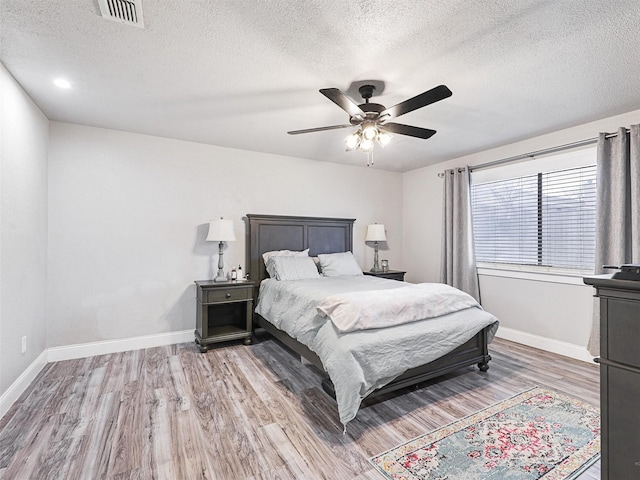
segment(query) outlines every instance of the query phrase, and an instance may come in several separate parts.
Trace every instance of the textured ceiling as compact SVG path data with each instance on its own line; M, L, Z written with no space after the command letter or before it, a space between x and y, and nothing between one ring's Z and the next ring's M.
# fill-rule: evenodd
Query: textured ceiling
M348 123L348 115L318 92L320 88L335 87L358 96L351 85L367 79L379 81L385 90L373 100L388 107L440 84L447 84L454 96L403 116L397 121L439 131L429 141L396 135L384 150L376 149L374 168L406 171L571 126L640 108L640 8L636 0L550 0L546 1L452 0L229 0L142 0L144 30L101 18L97 0L0 0L0 60L50 119L310 159L365 166L365 154L344 151L343 140L349 129L289 136L286 131ZM59 91L51 82L57 76L69 78L74 88Z

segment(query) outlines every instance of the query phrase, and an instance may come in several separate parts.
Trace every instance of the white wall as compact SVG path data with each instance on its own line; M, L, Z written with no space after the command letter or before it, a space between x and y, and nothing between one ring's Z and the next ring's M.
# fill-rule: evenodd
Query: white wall
M554 281L541 281L540 275L530 279L488 275L480 275L480 283L483 306L501 320L501 331L497 334L526 343L584 359L590 358L585 348L589 337L592 312L592 287L582 285L579 278L572 283L558 283ZM407 279L414 282L438 281L440 264L442 225L442 181L437 174L448 168L470 165L475 165L596 137L601 131L614 132L620 127L640 123L640 110L616 116L486 151L405 173L403 177L403 258L408 270Z
M402 174L379 170L317 162L56 122L51 122L49 162L48 346L52 347L190 329L195 327L195 280L213 278L213 264L217 264L217 243L205 241L209 219L221 216L234 220L237 241L229 244L224 256L226 268L241 263L246 270L243 216L248 213L347 217L357 219L354 228L354 253L364 269L373 264L373 248L364 245L367 224L377 222L386 224L389 250L381 252L381 258L388 258L392 267L402 267Z
M8 388L46 348L46 329L45 306L47 284L46 277L47 215L47 166L48 120L20 87L1 63L0 66L0 310L0 394L4 393ZM27 335L27 352L21 353L21 338Z

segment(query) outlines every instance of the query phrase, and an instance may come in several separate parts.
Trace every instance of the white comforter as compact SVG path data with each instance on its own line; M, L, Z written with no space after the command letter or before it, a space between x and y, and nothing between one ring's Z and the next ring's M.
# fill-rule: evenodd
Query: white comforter
M424 319L390 327L360 330L342 334L330 319L317 313L317 307L327 296L362 291L399 289L409 284L370 276L349 276L290 281L264 280L261 284L256 312L271 323L305 345L318 355L335 388L337 405L341 422L345 425L355 417L363 398L409 369L425 364L438 358L466 342L485 326L493 325L488 338L492 339L498 327L497 319L477 305L430 319Z
M380 291L381 290L360 291L327 296L316 308L320 315L330 318L341 334L355 331L387 327L440 316L469 308L478 306L476 300L468 294L446 284L434 283L423 283L421 284L407 284L403 287Z

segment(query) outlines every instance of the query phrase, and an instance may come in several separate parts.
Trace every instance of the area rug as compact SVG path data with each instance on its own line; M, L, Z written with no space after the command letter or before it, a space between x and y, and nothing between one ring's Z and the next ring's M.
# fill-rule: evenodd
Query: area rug
M373 465L387 478L397 480L528 480L532 479L561 480L575 479L600 457L600 416L597 408L571 397L538 387L524 392L432 432L421 436L370 459Z

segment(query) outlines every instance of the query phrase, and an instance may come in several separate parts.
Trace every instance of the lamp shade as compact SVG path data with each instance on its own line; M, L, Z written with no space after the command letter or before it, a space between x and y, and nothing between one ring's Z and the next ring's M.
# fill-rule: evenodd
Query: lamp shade
M380 241L386 241L385 229L384 225L380 224L372 224L367 226L367 232L365 241L369 242Z
M234 241L236 240L234 232L232 220L220 218L220 219L210 221L208 233L206 241Z

